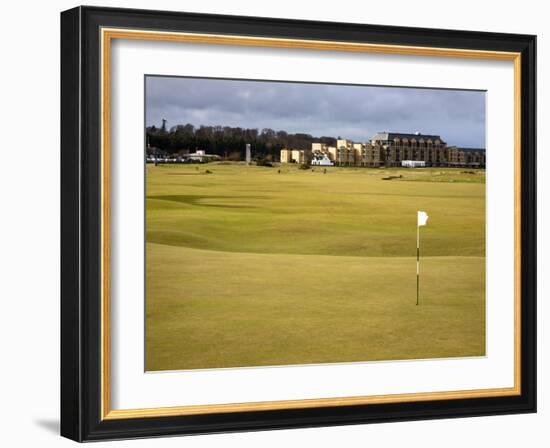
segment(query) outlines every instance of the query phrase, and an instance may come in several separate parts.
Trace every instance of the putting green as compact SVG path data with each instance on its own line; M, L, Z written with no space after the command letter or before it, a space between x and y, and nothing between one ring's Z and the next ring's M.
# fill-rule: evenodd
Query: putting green
M483 355L485 351L484 237L485 207L484 172L465 172L459 169L398 169L392 170L341 168L298 170L294 165L277 168L248 167L241 165L208 164L147 167L147 237L146 370L163 370L424 358ZM420 306L416 306L416 210L426 210L430 217L427 227L422 227L422 274ZM385 177L402 175L394 180L381 180Z

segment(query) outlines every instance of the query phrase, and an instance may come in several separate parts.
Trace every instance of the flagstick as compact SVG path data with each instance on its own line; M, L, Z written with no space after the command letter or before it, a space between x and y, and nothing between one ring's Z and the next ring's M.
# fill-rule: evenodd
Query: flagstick
M420 304L419 303L419 229L420 227L417 223L417 270L416 275L417 273L416 293L417 293L416 298L416 305Z

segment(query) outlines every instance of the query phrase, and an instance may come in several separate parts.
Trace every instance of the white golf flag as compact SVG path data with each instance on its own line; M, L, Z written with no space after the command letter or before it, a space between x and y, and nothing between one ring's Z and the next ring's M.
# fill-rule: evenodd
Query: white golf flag
M417 226L424 226L426 225L428 220L428 216L426 212L422 211L418 211L417 214Z

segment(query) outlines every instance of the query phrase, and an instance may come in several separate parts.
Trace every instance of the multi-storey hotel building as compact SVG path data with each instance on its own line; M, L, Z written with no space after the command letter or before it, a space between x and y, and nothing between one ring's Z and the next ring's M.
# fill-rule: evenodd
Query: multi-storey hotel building
M320 143L313 143L311 150L300 150L282 149L281 154L281 163L310 163L313 158L326 155L335 165L342 166L390 167L402 166L404 161L423 161L425 166L444 167L462 167L485 168L485 149L477 148L461 148L454 146L447 146L446 142L438 135L428 135L417 133L412 134L389 132L378 132L368 143L357 143L344 139L338 139L335 147ZM409 166L415 166L415 164L405 163Z

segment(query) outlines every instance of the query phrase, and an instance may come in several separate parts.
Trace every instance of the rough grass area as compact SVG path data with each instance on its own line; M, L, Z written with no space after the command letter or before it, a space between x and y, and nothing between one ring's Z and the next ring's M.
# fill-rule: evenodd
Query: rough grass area
M270 168L220 164L200 166L147 166L147 233L146 370L163 370L423 358L484 355L485 351L485 172L459 169L390 169L322 168L306 171L290 166ZM416 210L426 210L430 217L428 226L422 228L422 277L420 306L416 307ZM381 180L389 175L402 178Z

